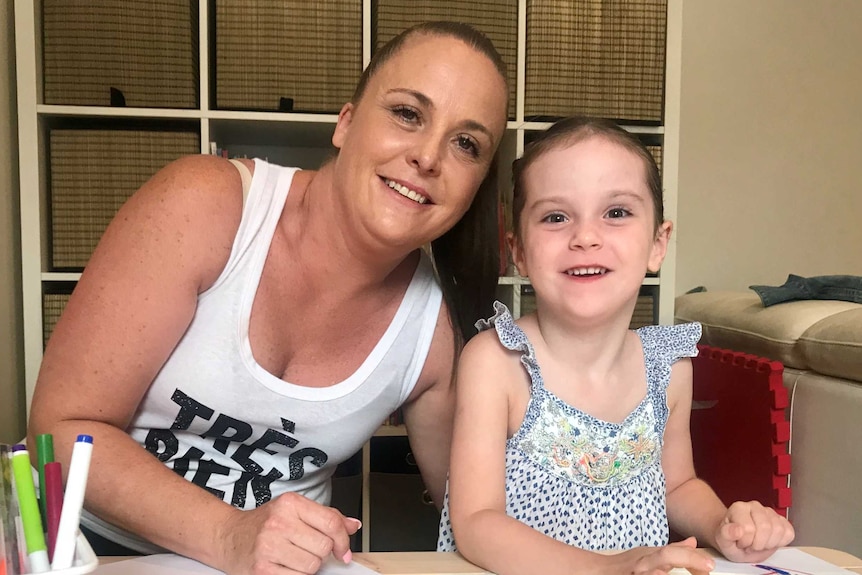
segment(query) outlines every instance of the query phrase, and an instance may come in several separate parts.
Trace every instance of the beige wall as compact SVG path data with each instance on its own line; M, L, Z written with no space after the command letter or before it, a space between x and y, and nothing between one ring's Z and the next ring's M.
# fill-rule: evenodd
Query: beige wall
M774 285L783 283L788 273L803 275L847 274L862 275L862 0L683 0L683 28L680 157L676 283L677 294L701 284L710 289L744 289L755 283Z
M15 111L14 22L12 2L0 2L0 442L16 442L24 434L23 375L23 350L21 342L22 322L20 287L20 251L18 217L17 180L17 127L15 121Z

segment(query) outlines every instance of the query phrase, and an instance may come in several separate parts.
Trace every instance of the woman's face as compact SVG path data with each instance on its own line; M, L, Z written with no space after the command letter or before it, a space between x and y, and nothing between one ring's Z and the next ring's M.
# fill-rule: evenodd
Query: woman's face
M486 173L505 129L507 104L507 90L504 80L488 58L456 38L420 34L407 39L401 50L392 56L369 81L360 102L345 105L340 114L332 142L340 151L335 163L335 186L343 194L348 215L372 241L386 246L412 249L437 238L451 228L465 213Z

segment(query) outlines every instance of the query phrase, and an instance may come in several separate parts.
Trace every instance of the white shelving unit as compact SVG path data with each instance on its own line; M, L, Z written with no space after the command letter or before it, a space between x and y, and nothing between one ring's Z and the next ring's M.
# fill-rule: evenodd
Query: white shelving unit
M200 134L201 153L208 153L210 141L229 142L233 153L267 156L271 161L311 168L331 151L329 140L337 118L334 114L229 111L214 109L210 98L213 69L210 32L215 29L211 17L209 0L198 0L199 106L193 109L51 105L43 103L42 93L40 0L14 0L19 140L21 236L26 397L28 412L43 352L43 293L46 288L63 283L75 283L80 273L50 271L48 198L49 172L45 124L60 119L182 121L193 124ZM682 0L667 0L664 109L662 126L626 126L631 131L661 137L666 217L675 221L679 147L679 101L681 52ZM528 0L510 0L517 3L517 80L515 118L508 122L507 133L502 143L501 182L509 182L508 165L523 152L526 133L546 129L550 124L525 120L526 41ZM658 321L672 324L676 247L673 239L659 277L645 279L644 285L657 288ZM528 282L520 277L501 277L499 283L499 295L518 317L521 309L521 289ZM367 65L372 51L372 0L362 0L362 63ZM370 526L368 472L371 448L367 445L363 453L364 465L363 550L368 550ZM403 427L383 428L379 434L404 434Z

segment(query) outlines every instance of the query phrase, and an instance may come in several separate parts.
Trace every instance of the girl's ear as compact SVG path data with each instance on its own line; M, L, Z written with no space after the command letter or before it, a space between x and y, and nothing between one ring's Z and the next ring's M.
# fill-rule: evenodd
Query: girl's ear
M526 261L524 257L523 250L520 239L512 231L506 232L506 242L514 264L519 275L523 277L529 277L529 274Z
M666 255L669 242L673 229L673 225L671 221L664 221L659 227L656 233L651 252L648 264L648 268L649 272L654 273L658 272Z
M351 122L354 105L349 102L344 105L339 113L337 123L331 140L334 147L338 149L341 149L347 134Z

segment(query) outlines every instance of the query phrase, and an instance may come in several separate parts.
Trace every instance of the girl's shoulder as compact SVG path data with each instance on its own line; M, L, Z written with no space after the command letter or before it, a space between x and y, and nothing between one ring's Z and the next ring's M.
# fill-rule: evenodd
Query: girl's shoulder
M654 357L665 357L672 362L682 357L695 357L698 353L697 345L702 335L702 328L700 323L693 322L673 325L654 325L641 327L635 331L641 340L645 356Z

